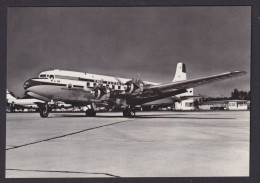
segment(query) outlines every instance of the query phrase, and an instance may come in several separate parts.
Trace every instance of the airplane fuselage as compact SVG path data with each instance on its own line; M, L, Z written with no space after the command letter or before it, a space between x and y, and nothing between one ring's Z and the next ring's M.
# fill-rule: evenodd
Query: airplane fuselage
M135 86L130 86L125 83L132 79L119 78L108 76L79 72L59 70L51 70L40 73L38 77L30 79L25 82L24 87L26 90L27 94L35 98L46 101L64 101L72 103L82 103L86 104L96 102L100 102L108 99L110 91L121 93L127 92L132 93ZM144 82L146 84L156 84L158 83Z

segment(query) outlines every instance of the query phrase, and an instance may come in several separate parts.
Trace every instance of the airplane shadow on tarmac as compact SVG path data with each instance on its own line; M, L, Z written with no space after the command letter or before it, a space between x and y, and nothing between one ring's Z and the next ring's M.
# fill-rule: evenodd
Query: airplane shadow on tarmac
M152 116L148 115L150 116L137 116L134 118L148 118L146 119L153 118L163 118L161 119L165 118L169 119L170 118L175 119L173 118L178 119L237 119L235 118L217 118L203 117L186 117L172 116L166 116L162 117L164 116L161 117L156 115L157 116Z

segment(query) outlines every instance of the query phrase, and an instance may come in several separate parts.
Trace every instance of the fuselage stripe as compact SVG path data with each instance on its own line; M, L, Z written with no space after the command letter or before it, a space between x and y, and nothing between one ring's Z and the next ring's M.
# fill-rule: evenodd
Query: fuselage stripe
M73 85L73 87L84 88L84 86L78 85Z
M77 79L80 81L86 81L93 82L95 81L91 79L79 78Z

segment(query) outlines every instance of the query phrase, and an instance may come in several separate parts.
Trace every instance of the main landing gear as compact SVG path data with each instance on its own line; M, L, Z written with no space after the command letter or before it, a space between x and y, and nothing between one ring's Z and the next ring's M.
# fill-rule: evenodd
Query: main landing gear
M96 111L93 110L93 109L88 109L85 113L87 118L88 117L95 117L96 115Z
M40 115L43 119L44 118L48 117L49 113L51 110L52 109L48 106L47 102L46 104L44 104L41 106L39 106Z
M123 116L126 117L135 117L135 108L130 106L128 108L127 106L124 110L123 108Z
M91 104L89 108L88 106L88 109L85 111L86 117L95 117L96 115L95 107L94 104Z

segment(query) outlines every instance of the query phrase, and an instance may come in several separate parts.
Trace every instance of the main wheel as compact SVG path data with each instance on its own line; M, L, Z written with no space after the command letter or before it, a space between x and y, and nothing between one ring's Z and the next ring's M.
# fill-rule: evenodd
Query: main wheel
M96 115L96 111L92 110L94 109L90 109L85 112L87 118L88 117L95 117Z
M92 117L95 117L96 115L96 111L93 111L92 113Z
M128 109L123 109L123 115L124 117L128 117Z
M129 112L128 116L131 117L135 117L135 110L134 109L130 109Z
M135 112L134 108L127 108L123 110L123 116L126 117L135 117Z

